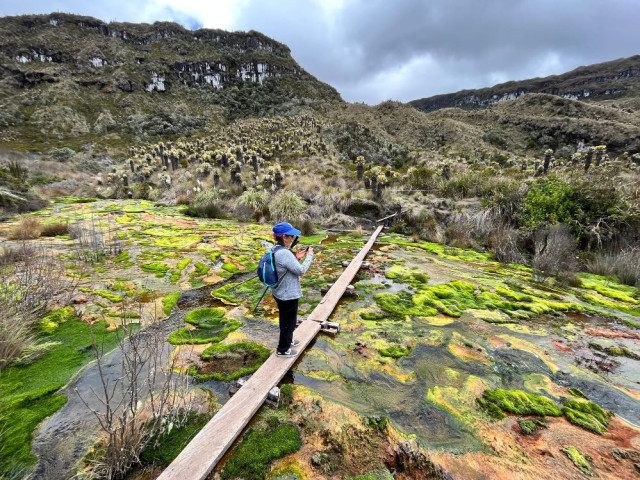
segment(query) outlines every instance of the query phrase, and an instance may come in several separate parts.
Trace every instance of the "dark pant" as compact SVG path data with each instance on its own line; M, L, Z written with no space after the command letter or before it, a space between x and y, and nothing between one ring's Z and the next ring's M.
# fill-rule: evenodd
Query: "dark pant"
M277 351L281 353L285 352L290 348L293 337L293 333L296 326L298 306L298 299L288 300L280 300L276 298L279 311L279 321L280 333Z

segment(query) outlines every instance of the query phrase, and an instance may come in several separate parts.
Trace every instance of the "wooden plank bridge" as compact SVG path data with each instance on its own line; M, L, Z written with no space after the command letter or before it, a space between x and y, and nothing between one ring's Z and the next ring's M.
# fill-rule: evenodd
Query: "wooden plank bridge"
M160 476L158 480L204 480L230 447L265 401L270 390L279 383L325 324L344 292L359 270L366 255L372 247L383 228L381 223L369 239L366 245L362 248L305 321L301 322L294 332L295 337L300 343L298 356L290 358L277 357L274 353L227 402L165 470Z

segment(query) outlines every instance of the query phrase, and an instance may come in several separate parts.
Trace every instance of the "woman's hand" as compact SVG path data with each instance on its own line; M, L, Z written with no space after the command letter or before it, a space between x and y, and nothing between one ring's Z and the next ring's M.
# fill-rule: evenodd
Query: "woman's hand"
M295 252L295 255L296 259L300 260L301 259L307 255L307 253L309 253L313 254L313 250L311 247L307 248L307 249Z

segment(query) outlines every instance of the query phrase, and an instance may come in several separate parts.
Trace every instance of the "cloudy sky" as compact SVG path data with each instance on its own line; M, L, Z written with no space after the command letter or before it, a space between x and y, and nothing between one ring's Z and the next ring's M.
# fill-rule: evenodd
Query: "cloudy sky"
M559 74L579 66L640 54L640 0L135 0L0 0L0 16L59 11L93 16L103 20L136 22L175 21L188 28L219 28L229 30L256 30L288 45L299 64L317 78L334 86L347 101L375 104L388 99L404 101L471 88L490 86L504 81Z

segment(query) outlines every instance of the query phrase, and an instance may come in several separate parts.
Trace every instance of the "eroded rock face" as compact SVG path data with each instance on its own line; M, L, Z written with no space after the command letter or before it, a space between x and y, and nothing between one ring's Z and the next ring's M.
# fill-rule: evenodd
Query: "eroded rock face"
M111 68L135 66L137 71L146 73L146 82L118 81L118 87L125 91L140 89L162 92L169 90L172 83L179 83L189 87L208 86L219 88L231 83L250 82L261 84L267 78L285 74L302 75L306 74L291 58L289 48L257 32L231 32L203 29L192 32L175 23L159 22L152 24L106 23L93 18L55 13L55 14L3 18L0 22L0 31L7 33L0 45L0 52L6 57L2 62L13 68L14 75L19 75L26 67L30 72L38 65L52 64L66 67L70 72L83 73ZM22 86L30 87L47 80L36 75L29 78L23 73ZM60 81L62 73L58 68L53 80ZM181 59L170 61L176 58L176 49Z
M453 107L466 108L482 108L508 100L513 100L530 93L541 93L553 95L575 100L579 100L597 96L610 96L624 94L628 89L628 79L640 76L640 55L629 58L576 69L562 75L502 84L493 87L475 90L466 90L455 93L440 95L409 102L421 110L430 111Z

